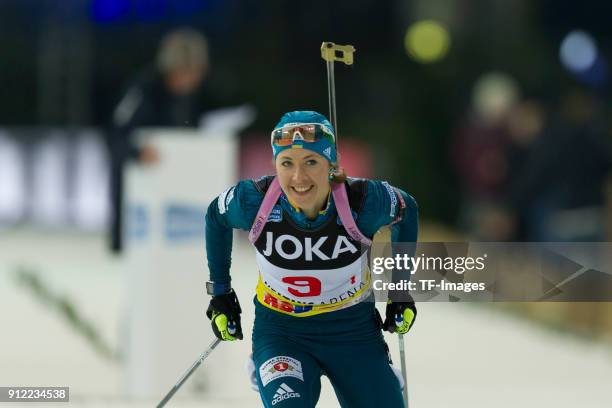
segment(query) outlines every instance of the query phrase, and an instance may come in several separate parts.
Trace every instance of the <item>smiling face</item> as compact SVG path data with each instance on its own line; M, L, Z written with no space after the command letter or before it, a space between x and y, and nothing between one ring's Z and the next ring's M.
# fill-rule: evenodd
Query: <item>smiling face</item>
M308 149L287 149L278 154L275 164L277 176L282 189L289 199L303 211L307 217L312 219L316 217L319 211L323 208L326 203L330 188L329 177L330 164L324 157Z

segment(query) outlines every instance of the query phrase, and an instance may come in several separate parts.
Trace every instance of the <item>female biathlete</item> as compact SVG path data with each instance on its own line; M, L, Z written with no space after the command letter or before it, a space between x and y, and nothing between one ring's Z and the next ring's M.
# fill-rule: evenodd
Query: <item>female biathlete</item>
M319 399L321 374L328 377L342 407L404 407L400 382L389 364L388 351L380 328L396 333L407 333L414 321L417 312L413 302L388 303L384 324L376 311L367 261L369 241L380 227L391 224L393 242L416 242L418 226L417 204L411 196L385 182L347 178L336 169L337 155L332 126L323 115L308 110L286 113L273 130L271 140L277 176L241 182L227 190L211 203L206 218L206 244L210 274L207 291L212 297L207 312L215 335L222 340L242 339L239 301L231 286L230 270L233 227L251 231L249 237L255 247L259 276L255 299L255 320L252 337L252 349L259 392L265 407L314 407Z

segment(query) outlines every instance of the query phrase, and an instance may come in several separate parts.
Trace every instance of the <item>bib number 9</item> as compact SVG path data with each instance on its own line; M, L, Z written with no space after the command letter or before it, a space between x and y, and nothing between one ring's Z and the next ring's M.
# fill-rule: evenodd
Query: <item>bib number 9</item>
M293 286L288 287L288 292L297 297L306 297L317 296L321 294L321 281L315 277L309 276L293 276L289 277L284 277L281 281ZM300 288L300 289L293 288L295 287Z

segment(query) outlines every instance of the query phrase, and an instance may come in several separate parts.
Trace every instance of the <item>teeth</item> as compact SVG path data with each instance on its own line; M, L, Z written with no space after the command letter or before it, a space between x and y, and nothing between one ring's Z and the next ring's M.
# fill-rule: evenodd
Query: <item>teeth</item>
M294 189L298 192L305 192L309 190L310 190L311 186L305 187L301 187L293 186Z

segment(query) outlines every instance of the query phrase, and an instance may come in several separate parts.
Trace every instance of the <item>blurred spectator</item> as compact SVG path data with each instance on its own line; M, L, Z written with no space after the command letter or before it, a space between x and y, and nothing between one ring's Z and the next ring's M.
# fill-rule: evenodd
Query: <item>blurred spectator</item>
M513 219L514 223L510 238L521 241L528 240L525 222L526 217L517 207L517 203L513 201L513 189L517 183L517 179L523 170L536 140L541 137L546 126L547 116L547 109L543 102L532 98L528 98L517 103L507 116L506 125L507 133L510 139L506 154L509 164L509 177L505 186L504 199L508 217Z
M464 196L461 217L461 225L465 231L476 239L501 241L510 240L539 241L596 241L605 239L606 217L606 206L609 200L606 188L612 169L611 149L605 142L599 101L592 95L580 90L574 90L566 94L555 115L548 115L546 105L534 99L516 101L516 93L507 85L492 84L490 78L478 82L474 90L474 113L470 121L458 131L453 153ZM485 109L478 109L479 101Z
M606 184L612 170L612 163L609 146L605 143L603 138L605 131L602 125L599 102L595 97L579 90L573 90L563 98L559 112L542 133L541 137L534 139L526 160L521 170L516 173L509 194L509 202L521 216L525 224L525 239L532 241L596 241L604 239L606 192Z
M462 200L460 218L461 228L476 239L485 240L507 240L514 232L514 222L505 210L503 200L510 173L510 164L508 154L508 149L510 142L506 127L507 119L518 98L518 87L513 79L502 73L489 73L481 77L475 84L472 95L472 108L455 132L455 139L451 154L459 180L462 193Z
M203 35L192 29L179 29L168 34L162 39L154 65L142 71L125 93L116 107L112 119L112 129L109 135L109 145L111 156L111 197L112 201L111 248L113 252L120 252L122 248L122 208L123 170L127 160L135 160L145 164L152 164L160 159L158 152L151 146L139 146L134 139L132 130L141 127L194 127L198 125L199 119L204 112L220 107L203 83L210 69L207 40Z

